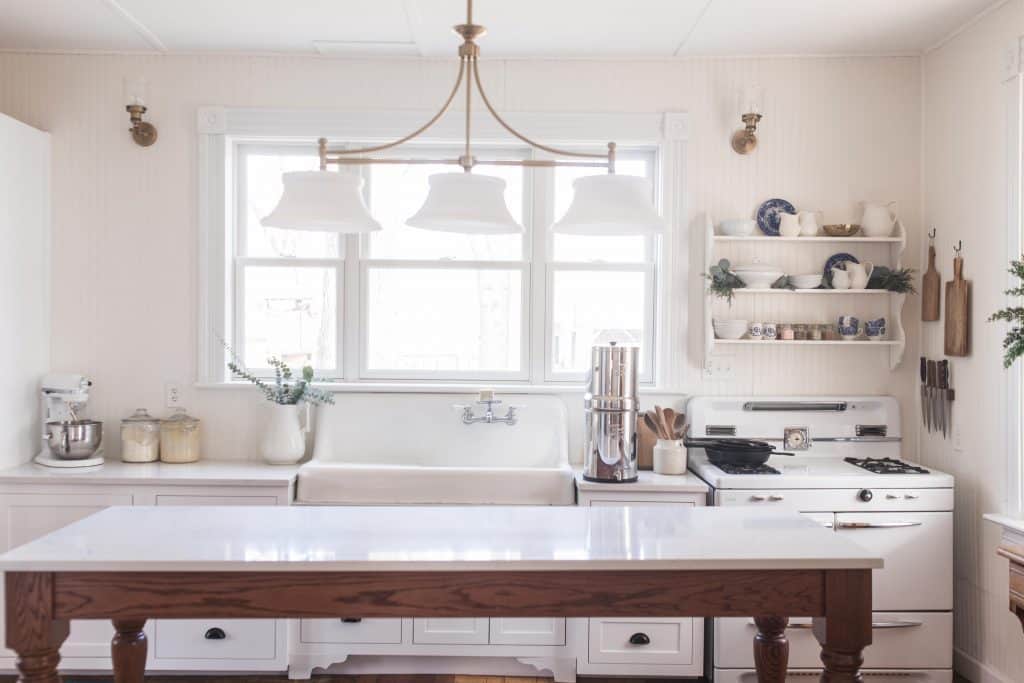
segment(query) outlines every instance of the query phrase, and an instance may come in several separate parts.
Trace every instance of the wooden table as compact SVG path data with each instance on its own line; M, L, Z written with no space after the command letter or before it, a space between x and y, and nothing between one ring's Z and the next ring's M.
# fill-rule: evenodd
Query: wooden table
M669 617L754 616L758 630L753 646L760 682L783 683L789 650L785 634L788 616L814 617L813 631L822 646L823 682L859 682L863 648L871 643L871 570L882 566L881 558L793 513L752 513L742 508L657 507L443 507L364 508L112 507L0 556L0 569L6 572L6 644L17 652L21 682L57 683L60 648L74 619L112 619L114 682L142 682L146 658L145 621L150 618L533 617Z
M1009 609L1018 619L1024 628L1024 520L1002 515L992 514L985 514L984 518L1002 526L1002 535L1000 544L996 553L1009 561Z

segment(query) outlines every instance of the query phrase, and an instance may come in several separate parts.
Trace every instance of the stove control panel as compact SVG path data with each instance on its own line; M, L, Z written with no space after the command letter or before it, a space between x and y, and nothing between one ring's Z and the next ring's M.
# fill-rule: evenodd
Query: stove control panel
M784 437L783 442L786 449L795 451L800 450L808 450L812 444L808 427L786 427L784 430Z

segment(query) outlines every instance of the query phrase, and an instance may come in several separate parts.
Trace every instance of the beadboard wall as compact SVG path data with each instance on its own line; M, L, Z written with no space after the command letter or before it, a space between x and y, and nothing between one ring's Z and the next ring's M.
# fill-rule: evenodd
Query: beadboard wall
M957 394L954 415L962 446L922 431L920 453L923 462L956 475L955 573L957 666L961 672L977 683L1024 681L1024 642L1019 621L1007 610L1008 563L995 555L1001 530L980 516L989 512L1015 513L1008 495L1009 457L1013 457L1006 440L1004 390L1007 374L1001 366L1003 326L985 322L988 315L1005 305L1007 250L1007 201L1006 197L1007 135L1004 76L1006 49L1024 33L1024 0L1009 0L923 59L923 109L924 115L923 188L925 224L936 228L940 275L945 279L952 277L952 247L962 240L965 263L964 277L972 282L971 351L968 357L951 359L951 373ZM923 333L921 353L937 359L943 355L942 323L920 323Z
M454 76L452 61L223 56L129 56L0 54L0 110L53 133L53 357L54 369L87 373L95 380L93 414L111 426L140 405L163 412L163 384L171 380L185 383L184 405L203 421L203 446L208 458L253 459L262 423L261 402L252 390L196 389L197 261L196 109L203 105L356 109L423 109L439 102ZM703 212L719 218L751 214L762 200L775 196L787 197L799 207L821 209L832 222L858 218L858 199L896 200L910 234L909 261L915 267L920 226L920 61L916 58L775 58L656 61L488 61L485 73L495 104L503 111L690 112L685 185L677 188L687 212L673 245L675 263L669 305L691 321L690 329L675 328L667 384L676 393L893 393L902 400L905 421L914 421L914 362L891 372L882 349L765 348L730 351L731 374L709 379L703 374L702 297ZM759 151L745 158L731 151L728 138L739 123L738 92L755 82L768 90ZM125 76L148 78L152 91L149 118L159 127L159 142L145 150L130 141L121 87ZM581 397L575 392L565 395L573 420L579 419ZM906 357L916 359L917 333L911 328ZM904 312L906 320L917 319L916 301L911 299ZM916 454L915 434L910 429L905 454ZM109 439L109 455L117 456L117 439Z

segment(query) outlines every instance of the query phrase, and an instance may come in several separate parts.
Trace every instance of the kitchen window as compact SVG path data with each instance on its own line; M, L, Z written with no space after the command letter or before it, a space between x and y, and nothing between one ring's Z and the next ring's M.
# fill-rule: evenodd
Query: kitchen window
M269 374L265 359L276 355L292 365L312 364L320 375L338 380L576 382L583 378L592 342L612 340L640 344L643 382L653 377L658 239L649 237L599 237L552 234L547 227L569 207L574 179L603 170L584 168L528 169L514 166L480 167L473 172L498 176L506 181L506 198L512 215L526 227L523 235L471 235L414 229L403 224L425 200L429 175L452 170L442 165L373 165L329 171L362 173L369 207L384 229L364 236L282 230L259 225L280 198L282 172L319 168L314 146L305 143L239 143L234 150L236 212L229 247L233 280L227 303L234 330L229 342L252 370ZM617 168L619 173L647 176L655 186L656 151L650 147L621 148ZM460 150L439 145L404 146L398 150L402 157L458 156ZM497 146L475 150L488 158L524 158L533 153L528 148Z

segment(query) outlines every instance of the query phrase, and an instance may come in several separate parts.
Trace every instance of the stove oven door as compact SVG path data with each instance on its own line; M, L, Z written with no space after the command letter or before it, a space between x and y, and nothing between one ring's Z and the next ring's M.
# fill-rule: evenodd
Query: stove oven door
M913 610L952 610L953 562L952 552L953 512L892 512L888 513L836 513L834 530L884 558L884 568L873 572L873 609L888 611Z

